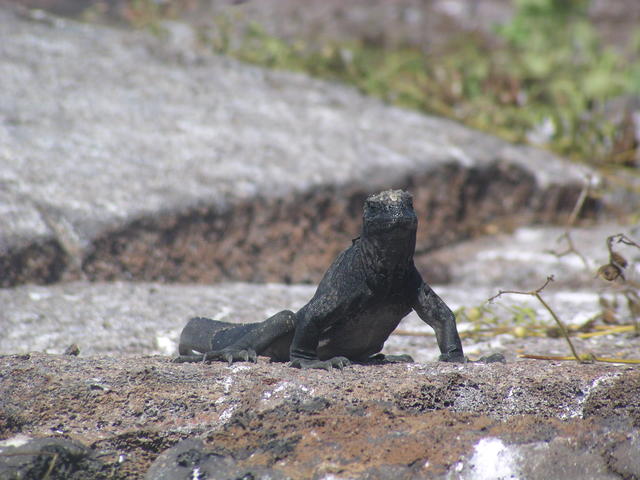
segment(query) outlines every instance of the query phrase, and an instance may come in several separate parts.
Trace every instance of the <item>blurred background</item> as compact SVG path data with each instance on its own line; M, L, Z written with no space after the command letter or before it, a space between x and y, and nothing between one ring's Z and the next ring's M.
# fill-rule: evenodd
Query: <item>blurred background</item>
M508 140L538 145L580 162L636 176L639 163L640 113L640 2L633 0L390 0L315 1L277 0L244 1L202 0L29 0L16 3L92 22L113 23L166 35L177 19L196 28L200 46L262 66L299 71L353 85L365 93L405 107L449 117Z

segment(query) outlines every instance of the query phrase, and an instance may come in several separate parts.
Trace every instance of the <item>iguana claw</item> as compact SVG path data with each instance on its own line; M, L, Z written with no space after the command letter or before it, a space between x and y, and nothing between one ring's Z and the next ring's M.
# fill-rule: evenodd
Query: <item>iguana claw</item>
M226 361L230 365L237 361L241 361L255 363L257 362L257 353L252 349L238 349L231 347L227 347L221 350L215 350L205 353L202 357L202 362L208 362L214 360Z
M290 361L289 366L296 368L307 369L323 369L329 371L335 368L342 370L344 366L348 366L351 364L350 360L345 357L338 356L327 360L312 360L297 358Z

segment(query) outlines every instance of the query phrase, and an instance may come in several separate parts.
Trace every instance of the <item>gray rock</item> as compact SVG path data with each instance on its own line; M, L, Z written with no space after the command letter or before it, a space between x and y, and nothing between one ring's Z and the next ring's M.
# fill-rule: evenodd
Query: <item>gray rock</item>
M223 480L249 479L256 480L278 480L288 478L273 469L261 467L243 467L228 456L217 455L207 450L201 440L193 439L187 439L162 453L153 463L145 475L145 480L191 480L195 478L213 478Z
M342 87L290 74L264 71L199 51L183 28L180 42L71 22L42 14L25 17L0 8L0 285L88 278L183 281L231 279L312 281L357 232L364 194L390 185L412 189L421 218L420 248L423 252L477 233L539 220L554 220L572 208L585 171L538 150L512 146L450 122L389 107ZM310 297L315 287L226 283L212 287L120 282L91 284L81 281L45 287L28 285L0 290L0 437L15 445L20 438L65 435L92 446L66 445L61 452L79 452L79 459L101 459L115 478L193 474L196 456L203 469L276 478L280 474L296 478L445 478L480 466L477 446L495 439L518 458L512 470L550 479L554 465L562 475L598 479L612 474L637 477L638 373L633 367L515 360L517 352L567 354L566 344L554 338L530 339L504 334L474 343L463 340L469 356L504 350L510 363L451 365L432 363L438 352L428 327L412 316L400 327L410 334L391 336L386 352L412 354L420 364L373 367L353 366L341 372L301 372L278 363L181 365L148 354L173 355L178 333L189 316L204 315L231 321L256 321L284 308L297 308ZM453 284L434 288L452 307L478 305L496 292L501 280L535 287L548 265L574 278L549 291L548 301L571 322L599 311L598 294L571 262L554 264L545 256L542 268L525 269L527 262L541 260L538 244L557 230L524 230L525 234L453 251L460 263L441 257ZM607 335L578 344L581 351L637 357L640 339ZM519 273L502 273L490 265L523 267ZM528 261L512 254L536 250ZM507 307L520 304L522 298L504 299Z
M603 223L588 227L573 227L568 231L576 251L569 251L569 244L564 236L567 230L563 227L543 226L521 227L512 232L486 236L473 240L442 248L418 258L417 265L427 272L432 264L447 266L446 279L448 283L458 285L462 288L481 286L497 289L515 289L530 290L541 285L547 276L553 275L556 281L546 290L565 289L587 289L600 290L607 284L595 276L599 267L609 262L606 240L610 236L622 233L632 239L640 239L640 225L623 225L615 223ZM613 248L626 258L631 264L627 275L640 280L640 250L617 243Z
M214 286L149 284L116 282L111 284L70 283L53 286L23 286L10 289L0 289L0 302L3 306L0 316L4 334L0 339L0 354L40 351L61 354L73 343L79 347L80 355L149 354L175 355L179 333L191 316L206 316L230 322L248 322L261 321L284 308L296 310L313 296L314 286L289 286L278 284L257 285L229 283ZM489 287L434 286L437 292L454 310L463 307L487 307L505 324L514 326L510 320L518 308L529 308L542 325L555 326L548 313L533 297L506 296L489 306L485 301L498 290ZM462 340L467 354L473 359L497 351L504 353L511 362L519 351L524 350L528 353L566 355L569 349L563 339L540 337L519 338L512 332ZM410 354L418 363L437 359L438 351L433 331L413 313L402 321L397 332L386 341L384 352L390 354ZM590 290L557 289L543 296L567 324L580 324L601 311L598 293ZM640 338L621 336L598 336L588 340L573 340L580 352L590 351L597 355L609 356L613 353L633 357L640 346ZM460 321L459 330L466 333L474 327L469 322Z
M181 45L136 32L118 30L45 16L27 17L4 7L0 11L0 189L2 193L0 213L0 286L78 278L183 281L247 280L315 281L345 242L357 235L363 200L367 193L389 187L410 188L423 226L418 241L420 249L434 248L483 230L488 222L497 225L556 219L572 207L587 170L536 149L514 146L447 120L387 106L345 87L293 74L263 70L209 54L188 41ZM24 268L23 253L40 246L32 266ZM291 265L285 276L281 265Z
M90 478L98 480L112 478L116 478L103 462L98 459L92 450L78 442L62 438L34 438L22 437L0 443L0 478L5 479L36 480L46 479L55 480L78 480Z
M49 286L23 286L10 289L0 289L0 302L3 306L0 317L4 333L0 339L0 353L39 351L62 353L72 344L77 344L81 355L139 353L172 355L176 353L179 334L189 318L204 315L221 320L237 322L250 322L261 321L284 308L299 308L313 295L314 287L306 286L227 284L212 286L186 285L169 285L119 282L111 283L84 283L78 282Z
M470 472L462 478L493 478L523 471L521 478L576 478L601 479L613 474L633 478L639 474L634 456L637 443L635 432L640 416L636 401L640 392L640 372L635 368L607 365L524 361L507 364L474 364L456 365L433 362L421 365L352 366L340 372L302 371L260 359L257 364L174 364L167 357L132 356L80 356L35 354L0 356L0 434L12 444L25 436L66 435L91 446L117 478L142 478L155 460L159 458L148 475L188 475L189 471L218 468L221 473L250 473L259 478L328 478L391 478L398 474L412 478L458 478L455 473ZM472 475L481 468L500 475L488 476ZM185 439L202 439L202 447L198 442L178 443Z
M640 478L640 455L637 454L640 450L640 436L637 430L628 435L626 439L616 445L611 452L611 459L610 464L613 471L625 478Z
M609 471L602 452L594 451L587 445L582 445L574 439L556 438L549 442L537 442L521 445L504 443L500 438L482 438L474 447L473 455L454 466L448 478L464 480L504 480L522 478L529 480L546 480L550 478L578 478L588 480L611 480L620 478L616 473ZM640 473L639 469L634 473Z

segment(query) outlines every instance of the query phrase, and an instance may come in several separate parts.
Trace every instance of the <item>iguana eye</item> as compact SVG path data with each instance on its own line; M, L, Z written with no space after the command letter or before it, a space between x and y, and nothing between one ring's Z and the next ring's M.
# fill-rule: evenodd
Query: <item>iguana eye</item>
M376 201L372 200L367 200L366 203L365 208L368 210L372 211L376 211L380 209L380 203Z

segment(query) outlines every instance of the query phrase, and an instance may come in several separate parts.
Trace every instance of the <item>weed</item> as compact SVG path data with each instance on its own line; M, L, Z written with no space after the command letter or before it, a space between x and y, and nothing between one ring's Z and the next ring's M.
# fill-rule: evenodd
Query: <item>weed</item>
M619 128L602 113L607 101L625 94L640 94L640 62L628 60L603 45L586 15L586 0L518 0L516 13L510 22L495 30L496 37L472 33L463 33L443 45L429 49L409 45L391 48L365 41L330 42L317 49L299 41L288 42L269 34L258 25L250 25L237 46L228 41L233 24L228 19L219 21L218 37L213 45L216 51L234 56L242 60L271 68L302 71L321 77L350 83L366 94L375 96L398 105L454 118L476 128L496 134L511 141L541 143L566 156L597 163L614 162L631 165L635 158L637 143L629 143L624 152L620 152Z
M394 104L455 119L475 128L498 135L509 141L534 143L547 146L562 155L599 165L612 165L616 168L629 168L635 174L638 158L638 142L635 120L629 111L614 120L606 113L608 102L618 97L640 95L640 30L628 47L629 55L617 53L603 44L587 15L588 0L516 0L513 18L490 34L464 31L439 45L403 45L390 47L363 37L348 41L328 41L320 45L310 44L300 39L288 41L268 33L260 24L246 24L232 14L217 14L210 22L210 26L201 28L201 39L217 52L269 68L303 71L312 75L351 84L367 95L372 95ZM162 21L195 9L200 0L122 0L119 17L134 27L148 29L157 34L163 34ZM92 8L86 18L92 18L100 8ZM108 8L106 2L96 2L103 9Z

